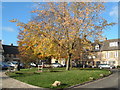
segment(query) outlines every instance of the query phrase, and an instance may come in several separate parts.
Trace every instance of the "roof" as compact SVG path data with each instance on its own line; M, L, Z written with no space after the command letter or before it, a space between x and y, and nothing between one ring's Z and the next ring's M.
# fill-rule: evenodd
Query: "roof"
M108 50L106 51L111 50L120 50L120 39L109 39L111 40L107 40L103 41L103 43L101 49L103 51L104 51ZM117 45L119 46L110 46L110 43L115 43L113 42L117 42Z
M5 45L1 45L3 46L4 54L19 54L18 47L18 46Z
M3 40L0 40L0 54L4 52L3 48L2 47L2 42L1 41Z

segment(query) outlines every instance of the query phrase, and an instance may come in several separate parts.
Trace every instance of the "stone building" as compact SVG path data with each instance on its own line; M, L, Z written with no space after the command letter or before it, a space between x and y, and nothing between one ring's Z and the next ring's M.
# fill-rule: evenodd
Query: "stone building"
M93 60L96 64L95 65L100 63L103 64L108 64L116 66L120 65L120 39L109 39L111 40L106 40L101 43L103 44L96 44L95 46L96 48L94 49L98 49L94 52L95 54L95 58Z
M4 61L18 61L19 59L18 54L19 56L18 46L13 46L13 44L9 45L2 45L4 52L3 53L4 59L5 57Z
M0 61L1 63L4 59L3 55L2 54L4 51L2 45L2 41L0 39Z
M112 65L117 66L119 65L120 67L120 39L109 39L111 40L106 40L99 43L101 44L95 43L91 44L93 45L93 48L91 52L90 50L91 54L90 56L90 54L86 52L82 54L82 58L80 59L71 60L73 61L73 65L76 64L86 65L93 66L98 66L100 64L108 64ZM57 60L53 58L51 61L52 63L56 63L57 62L62 64L64 62L65 65L65 59L63 59Z

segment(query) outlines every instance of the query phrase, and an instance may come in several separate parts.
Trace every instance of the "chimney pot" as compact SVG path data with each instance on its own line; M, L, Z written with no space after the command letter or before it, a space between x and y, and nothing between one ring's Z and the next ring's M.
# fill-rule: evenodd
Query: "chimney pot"
M11 43L11 46L13 46L13 43Z

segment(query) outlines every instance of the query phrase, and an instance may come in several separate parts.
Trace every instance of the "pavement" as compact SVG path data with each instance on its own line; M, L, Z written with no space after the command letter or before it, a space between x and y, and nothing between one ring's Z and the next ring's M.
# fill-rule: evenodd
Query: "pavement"
M84 85L79 85L76 87L73 88L114 88L120 89L120 70L115 69L111 71L113 72L113 74L107 77L100 79L96 81L91 82ZM106 89L106 90L107 90L108 89Z
M17 80L9 77L6 75L4 71L2 72L1 70L0 73L1 76L0 76L0 80L2 80L0 81L0 86L3 86L1 88L40 88L41 87L33 86L33 85L30 85L19 81ZM41 89L42 89L42 88Z

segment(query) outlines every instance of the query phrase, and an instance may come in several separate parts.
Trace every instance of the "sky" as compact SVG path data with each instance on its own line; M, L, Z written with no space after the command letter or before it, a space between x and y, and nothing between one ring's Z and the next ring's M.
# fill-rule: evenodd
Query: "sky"
M34 10L36 6L33 2L2 2L2 6L1 4L0 7L2 11L2 35L0 35L0 39L1 39L3 44L8 45L10 45L12 43L15 45L17 45L17 41L18 41L17 37L19 32L18 27L17 28L16 23L12 23L8 21L14 19L18 19L19 21L27 23L31 18L32 14L32 13L29 12L33 10ZM116 2L108 2L104 4L106 9L103 15L104 18L109 22L114 22L118 23L118 3ZM110 27L105 31L103 35L107 37L107 39L117 39L118 37L118 24L117 24L112 27Z

